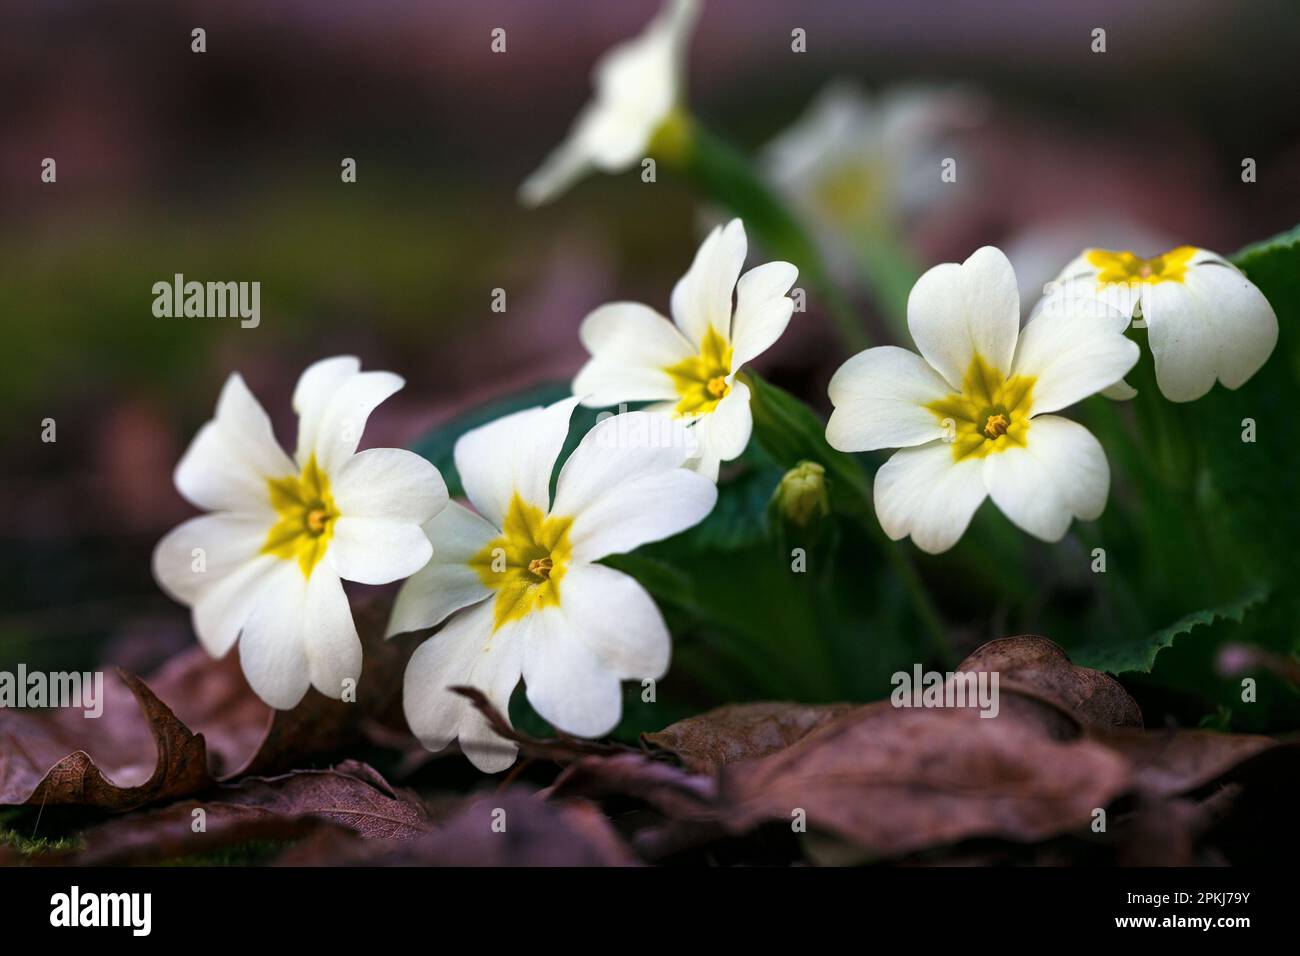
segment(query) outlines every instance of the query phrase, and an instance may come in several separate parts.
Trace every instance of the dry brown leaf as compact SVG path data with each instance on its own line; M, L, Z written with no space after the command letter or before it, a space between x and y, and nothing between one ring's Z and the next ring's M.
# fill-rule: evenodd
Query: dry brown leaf
M140 679L124 671L116 672L121 684L105 681L103 715L93 719L85 717L80 709L64 708L52 711L0 710L0 805L77 805L120 811L197 792L211 785L203 736L193 734Z
M1175 729L1147 732L1116 729L1094 734L1096 740L1122 756L1132 768L1135 788L1150 797L1169 797L1193 791L1227 774L1247 761L1279 745L1272 738L1253 735L1231 734L1199 729Z
M1035 841L1076 828L1086 831L1094 808L1103 807L1126 789L1130 775L1122 757L1089 740L1062 742L1046 736L1033 723L1006 713L988 720L972 710L897 709L885 701L853 710L787 748L769 756L724 767L720 774L720 821L730 832L740 833L771 821L791 823L802 809L809 829L837 836L884 858L974 837Z
M762 702L723 706L699 715L679 721L660 731L641 735L643 742L653 748L666 751L677 756L688 770L699 773L715 771L720 767L741 760L767 755L783 749L853 707L849 704L809 705L786 702Z
M252 840L288 841L335 829L367 839L390 840L411 839L427 831L431 825L427 811L417 796L393 789L372 767L356 761L347 761L331 769L299 771L273 778L248 778L235 785L219 785L203 800L185 800L157 809L120 816L80 833L81 849L33 858L39 864L110 865L153 863L206 853Z
M416 838L399 842L362 841L342 833L319 833L288 852L279 861L282 865L441 866L634 866L639 862L594 803L578 800L548 802L518 789L474 798L450 816L444 824Z
M1000 691L1038 696L1056 705L1087 727L1139 727L1143 725L1141 711L1136 702L1117 680L1101 672L1073 664L1066 653L1052 641L1036 635L1023 635L991 641L976 649L956 669L963 672L995 672L999 674Z

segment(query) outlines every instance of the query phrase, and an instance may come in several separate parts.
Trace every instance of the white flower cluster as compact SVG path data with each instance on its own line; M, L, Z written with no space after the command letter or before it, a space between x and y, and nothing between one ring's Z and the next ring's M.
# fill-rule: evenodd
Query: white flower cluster
M560 730L585 737L607 734L621 719L622 681L659 678L668 668L671 642L662 615L641 584L597 561L685 531L712 511L720 465L743 454L753 429L749 389L736 375L780 338L791 319L795 266L775 261L744 271L747 236L738 218L710 233L669 298L671 321L646 305L616 301L589 314L579 334L591 358L573 380L573 398L509 415L461 436L453 460L472 510L451 501L439 470L411 451L356 448L370 413L405 384L393 373L362 370L356 357L327 358L304 370L292 397L299 431L292 458L276 442L268 416L236 373L223 387L213 419L201 428L176 469L175 486L204 513L172 530L154 550L154 576L168 594L191 608L195 633L215 658L238 646L244 674L259 697L277 708L294 708L310 687L338 699L361 678L362 648L341 580L372 584L403 580L387 635L442 625L412 656L404 681L405 712L412 729L430 750L456 742L477 767L492 772L511 765L516 752L452 686L477 686L503 715L521 678L533 708ZM1277 343L1277 319L1265 298L1236 268L1215 254L1186 246L1147 260L1126 252L1087 250L1066 267L1023 328L1015 272L1001 251L985 246L964 262L937 265L919 278L908 300L908 327L920 354L886 345L849 358L830 382L829 444L845 452L899 448L875 475L875 511L886 534L934 553L953 547L986 496L1021 529L1048 542L1062 538L1073 519L1096 519L1107 502L1110 469L1100 443L1085 428L1055 413L1095 393L1132 395L1123 378L1139 359L1139 346L1125 334L1136 316L1146 323L1159 389L1173 401L1195 400L1218 382L1236 389L1257 371ZM597 101L578 119L573 136L523 188L533 202L548 198L588 167L615 168L641 152L680 97L683 43L697 12L692 0L673 0L643 37L610 53L597 69ZM559 459L577 403L597 407L647 402L645 409L603 417L562 464Z

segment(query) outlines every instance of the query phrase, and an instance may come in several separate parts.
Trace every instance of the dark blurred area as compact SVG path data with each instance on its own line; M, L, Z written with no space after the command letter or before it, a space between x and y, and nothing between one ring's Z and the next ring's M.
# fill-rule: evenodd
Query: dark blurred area
M407 377L408 387L373 415L364 445L405 444L460 411L535 383L569 378L584 358L575 333L586 312L613 298L640 300L666 311L671 285L690 263L698 237L698 198L669 177L645 186L635 172L590 178L552 205L531 213L516 205L515 188L561 138L589 93L590 64L610 45L639 31L659 7L655 0L599 4L568 0L343 3L336 0L94 3L10 2L0 10L0 299L6 337L0 395L4 464L0 488L0 660L50 667L98 658L141 668L191 640L186 611L166 601L151 581L148 555L159 536L192 511L173 489L170 472L231 371L241 371L291 447L290 395L298 373L314 359L344 351ZM989 242L1061 265L1080 248L1147 234L1227 252L1300 221L1300 7L1291 0L1121 2L801 2L708 0L690 52L689 102L715 131L750 151L785 129L828 80L849 76L876 90L907 81L968 81L990 98L987 121L963 134L957 157L970 172L908 226L908 240L922 264L960 259ZM193 279L261 282L261 325L243 330L236 319L155 318L151 287L179 273ZM758 367L820 406L827 378L846 356L822 316L807 312ZM807 53L791 53L790 30L807 30ZM57 183L41 182L43 158L57 160ZM507 52L490 51L494 27L507 30ZM340 181L343 158L356 159L357 182ZM1242 159L1257 161L1258 181L1242 183ZM1107 52L1091 52L1091 32L1106 29ZM193 28L206 30L206 53L191 52ZM507 312L490 309L496 288L507 290ZM40 441L46 418L57 422L57 442Z

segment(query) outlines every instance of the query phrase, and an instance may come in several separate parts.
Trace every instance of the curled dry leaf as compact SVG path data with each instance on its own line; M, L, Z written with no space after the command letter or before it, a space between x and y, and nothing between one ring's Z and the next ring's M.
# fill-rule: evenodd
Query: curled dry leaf
M80 709L66 708L50 711L0 710L0 805L78 805L118 811L198 792L212 784L203 736L194 734L138 677L118 670L121 685L105 680L102 716L88 719Z
M673 724L661 731L641 735L646 746L676 755L688 770L699 773L714 771L720 767L741 760L764 756L783 749L853 707L849 704L809 705L786 702L760 702L724 706Z
M224 781L252 774L272 774L290 769L310 757L341 752L366 737L365 727L371 722L397 723L400 719L401 677L418 640L416 635L404 635L387 642L382 638L389 605L378 599L357 602L354 616L363 647L363 666L354 702L329 699L313 688L293 710L277 711L260 701L243 678L235 652L216 663L198 646L160 671L150 683L164 700L177 701L177 715L208 739L214 776Z
M956 669L963 672L996 672L999 676L1000 691L1040 698L1055 705L1086 727L1141 727L1143 723L1140 707L1117 680L1102 672L1073 664L1066 653L1052 641L1036 635L1023 635L991 641L974 650Z
M278 862L285 865L496 866L633 866L639 862L596 806L584 800L545 801L518 788L470 799L441 825L420 836L401 842L359 840L351 835L323 831L284 854Z
M366 723L387 719L400 705L401 674L416 643L415 635L382 641L383 608L374 601L359 606L357 620L366 650L356 703L331 700L312 689L295 710L277 712L256 698L241 674L237 653L215 662L198 646L171 661L147 681L118 670L121 682L105 681L103 716L88 720L79 709L30 711L0 710L0 805L77 805L117 811L198 793L217 781L282 771L312 756L336 752L362 739Z
M393 789L372 767L356 761L347 761L331 769L302 771L269 778L248 778L235 785L219 785L205 800L185 800L156 809L118 817L80 833L79 850L46 855L32 861L44 864L109 865L153 863L207 853L252 840L290 841L325 832L340 832L366 839L407 840L426 832L431 824L423 803L412 794Z

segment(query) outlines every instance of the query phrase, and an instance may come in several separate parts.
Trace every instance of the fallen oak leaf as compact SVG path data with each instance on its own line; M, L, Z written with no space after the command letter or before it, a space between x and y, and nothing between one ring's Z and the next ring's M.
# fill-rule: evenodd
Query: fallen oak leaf
M79 709L64 708L51 712L0 711L0 805L78 805L114 811L130 810L145 804L197 793L215 782L209 772L204 738L191 732L141 679L121 669L115 672L131 696L105 688L104 710L99 718L87 719ZM152 737L154 755L150 762L146 738Z
M759 702L723 706L677 722L658 732L643 734L641 739L648 747L675 755L688 770L698 773L709 772L736 761L767 755L783 749L851 708L852 704L809 705L787 702Z

